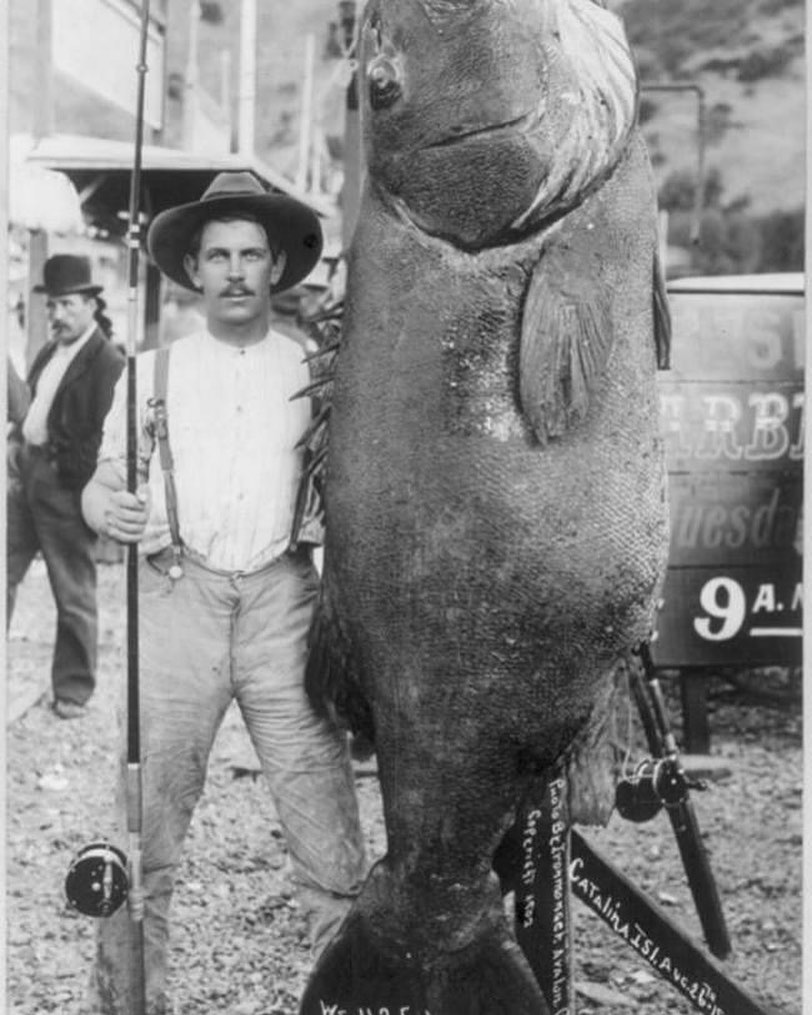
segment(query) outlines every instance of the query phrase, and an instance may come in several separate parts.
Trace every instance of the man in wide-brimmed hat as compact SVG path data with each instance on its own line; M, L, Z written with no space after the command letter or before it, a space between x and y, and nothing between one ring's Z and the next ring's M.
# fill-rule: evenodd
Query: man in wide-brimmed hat
M318 587L310 545L320 537L314 511L298 522L302 490L303 449L297 445L312 420L309 398L290 399L309 384L309 374L299 343L271 329L271 296L305 278L319 258L322 242L320 223L311 208L287 196L267 193L250 173L219 174L199 201L164 211L151 223L146 245L161 271L180 285L201 292L207 328L175 341L167 351L139 356L137 382L141 464L153 463L137 495L125 490L125 384L119 383L106 427L97 470L83 497L85 516L94 528L124 542L141 542L140 658L147 998L149 1012L164 1012L169 900L185 834L203 786L208 755L226 708L236 698L262 765L286 840L314 950L319 952L341 921L365 874L365 857L346 739L333 724L313 713L304 689L306 639ZM100 922L98 959L94 974L94 1012L129 1013L128 944L133 925L124 909Z
M95 535L84 522L80 506L80 492L94 471L104 418L111 404L114 386L124 366L124 356L109 339L110 322L103 313L102 287L94 283L88 257L59 253L45 261L42 281L33 291L45 295L52 338L37 354L27 378L32 398L25 417L14 427L8 441L7 537L7 620L11 616L17 587L37 552L43 555L57 608L57 628L52 667L53 710L62 718L80 717L94 690L97 646Z

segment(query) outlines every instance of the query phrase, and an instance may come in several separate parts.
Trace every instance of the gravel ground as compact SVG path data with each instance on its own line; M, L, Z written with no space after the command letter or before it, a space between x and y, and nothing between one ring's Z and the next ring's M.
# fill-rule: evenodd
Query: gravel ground
M123 568L110 563L100 568L100 673L98 689L84 719L65 722L52 715L42 695L16 719L12 708L7 731L7 1011L14 1015L77 1014L93 946L94 921L66 907L63 890L64 877L79 848L110 832L115 748L114 705L123 673ZM252 753L236 713L229 713L215 745L207 788L194 819L175 895L170 988L181 1015L293 1015L310 966L303 925L286 879L286 855L272 806L252 768ZM793 695L779 704L750 697L713 677L709 689L713 754L723 761L730 773L693 797L701 829L710 852L734 950L724 966L729 976L772 1015L791 1015L801 1011L801 875L802 833L801 704ZM573 905L576 1015L659 1015L693 1012L691 1004L645 965L628 946L577 901ZM662 813L646 824L636 826L614 815L606 829L584 831L587 838L666 909L674 921L699 940L699 927L667 816ZM8 644L9 702L22 702L46 691L54 613L42 566L36 562L20 592ZM372 857L385 851L385 837L373 762L361 762L356 771L364 825ZM675 728L679 734L679 711L666 680Z

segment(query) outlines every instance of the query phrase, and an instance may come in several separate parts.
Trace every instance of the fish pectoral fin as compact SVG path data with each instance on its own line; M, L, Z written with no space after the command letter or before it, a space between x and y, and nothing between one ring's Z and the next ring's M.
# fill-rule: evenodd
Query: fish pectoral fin
M653 270L653 306L655 343L658 369L665 370L669 369L672 331L670 310L668 300L666 284L659 256L655 252Z
M374 729L371 707L362 690L349 638L344 634L332 608L329 595L329 576L326 572L320 599L315 611L308 637L308 656L305 672L305 688L311 703L318 714L351 731L370 745L374 744Z
M533 272L525 299L522 319L519 368L519 394L522 411L541 445L579 424L584 418L607 361L613 338L608 294L600 282L590 276L584 254L569 250L552 248L545 253Z

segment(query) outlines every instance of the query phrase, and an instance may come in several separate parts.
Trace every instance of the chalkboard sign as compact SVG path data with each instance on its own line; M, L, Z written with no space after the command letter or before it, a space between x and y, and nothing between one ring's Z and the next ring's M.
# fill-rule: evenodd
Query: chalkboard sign
M657 666L792 665L800 663L802 622L802 523L805 343L803 278L802 274L682 280L669 286L673 331L671 370L660 374L659 393L668 464L671 538L668 568L652 654Z

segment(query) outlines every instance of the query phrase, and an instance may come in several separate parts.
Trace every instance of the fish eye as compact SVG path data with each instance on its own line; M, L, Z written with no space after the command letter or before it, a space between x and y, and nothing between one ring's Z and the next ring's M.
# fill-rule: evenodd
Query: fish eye
M374 109L385 108L392 105L402 93L400 71L395 61L391 57L380 54L369 62L367 69L367 75L369 86L370 103Z

